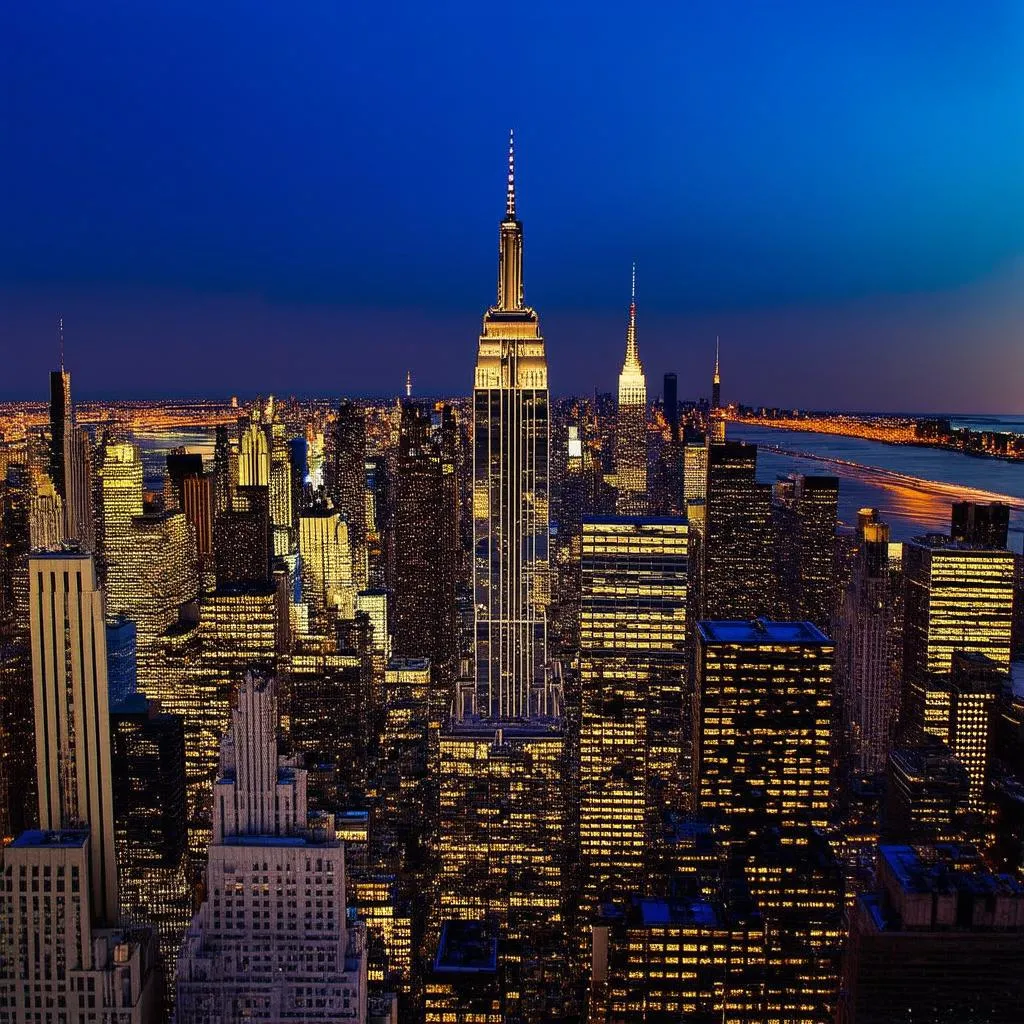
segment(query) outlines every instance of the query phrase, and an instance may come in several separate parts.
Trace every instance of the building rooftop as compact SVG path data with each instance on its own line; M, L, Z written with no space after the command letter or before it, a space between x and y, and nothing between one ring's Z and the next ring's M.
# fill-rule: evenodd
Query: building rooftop
M984 556L1005 558L1013 556L1006 548L994 548L983 544L954 539L945 534L930 533L925 535L915 537L906 544L933 550L945 550L957 552L965 552Z
M434 965L434 971L449 973L493 973L497 971L498 955L498 940L487 928L483 922L450 920L442 925L440 941Z
M430 668L430 659L426 657L419 658L413 657L405 658L393 657L388 662L386 667L387 671L424 671Z
M602 525L622 527L665 526L687 527L687 518L680 516L637 516L615 515L605 514L607 515L592 515L584 516L582 521L584 526L591 525Z
M80 848L85 845L89 837L89 829L67 829L59 831L27 830L21 834L10 844L11 848L23 849L30 848Z
M778 622L761 618L754 620L705 620L698 622L697 629L702 639L707 643L729 643L755 645L792 644L832 644L831 640L810 622Z

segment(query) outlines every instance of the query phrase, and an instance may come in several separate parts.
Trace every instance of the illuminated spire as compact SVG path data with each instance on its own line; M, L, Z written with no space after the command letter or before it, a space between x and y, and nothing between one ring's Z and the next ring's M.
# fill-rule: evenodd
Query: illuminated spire
M721 404L720 385L721 381L720 374L719 351L719 339L716 335L716 348L715 361L712 390L712 398L711 409L716 410L721 409Z
M63 322L62 315L58 319L58 336L59 348L60 370L62 373L64 370L64 345Z
M407 398L411 398L412 392L412 379L411 370L407 370L406 380L405 384L406 396Z
M506 205L506 220L516 220L515 193L514 168L514 137L513 130L510 129L509 138L508 171Z
M625 367L641 367L638 351L636 328L636 265L634 260L632 267L631 301L629 309L629 320L627 330L627 341Z
M719 337L716 335L716 348L714 372L714 379L716 383L720 383L720 372L719 349Z

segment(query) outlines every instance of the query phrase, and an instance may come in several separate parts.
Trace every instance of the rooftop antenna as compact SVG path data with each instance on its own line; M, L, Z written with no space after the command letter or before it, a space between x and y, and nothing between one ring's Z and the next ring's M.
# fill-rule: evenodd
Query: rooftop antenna
M506 220L514 220L516 215L515 198L514 165L514 133L510 128L509 137L508 172L506 203Z
M412 392L412 379L411 370L407 370L406 380L405 385L405 390L407 399L411 398Z
M58 336L59 348L60 370L63 374L64 371L64 345L63 322L62 316L59 316L58 321Z

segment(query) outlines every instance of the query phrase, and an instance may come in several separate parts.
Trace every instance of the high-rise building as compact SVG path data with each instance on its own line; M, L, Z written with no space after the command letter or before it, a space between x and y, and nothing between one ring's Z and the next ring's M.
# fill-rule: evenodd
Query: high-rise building
M65 536L91 549L95 542L91 498L91 440L88 434L76 426L71 394L71 375L63 368L63 327L61 321L61 369L50 373L50 446L49 473L57 493L63 502Z
M832 674L834 654L833 643L811 624L756 621L703 621L697 624L694 781L700 808L719 813L738 828L749 822L771 822L788 835L801 836L827 825L829 807L832 729Z
M757 447L739 441L709 445L708 452L705 526L703 531L699 605L702 617L712 619L752 619L773 613L774 601L770 486L756 481Z
M621 514L640 514L646 510L648 497L647 404L646 380L639 356L636 329L635 264L634 265L625 357L618 384L618 406L615 448L615 468L617 484L616 510Z
M111 704L110 717L111 726L114 829L120 884L122 919L131 925L150 924L157 930L168 994L173 995L177 952L192 916L193 888L188 859L184 729L181 717L161 712L157 704L141 694L132 694L123 701Z
M326 630L329 619L337 617L350 619L355 615L355 589L353 556L348 525L338 512L327 504L320 504L302 512L299 521L299 550L302 561L303 598L309 607L311 620L320 630Z
M900 679L897 647L901 641L898 618L899 596L889 557L889 526L872 520L862 526L850 584L843 597L838 621L836 670L845 760L850 774L859 777L876 776L884 771L894 738L899 712Z
M708 460L708 445L705 437L701 435L686 437L684 445L683 497L686 506L695 501L705 501L707 496Z
M473 435L473 525L476 678L481 700L492 718L513 719L527 716L530 689L547 660L546 611L548 597L549 461L550 433L547 364L537 313L523 302L523 228L516 214L513 147L510 138L506 209L500 230L497 302L484 315L475 371Z
M98 589L93 556L69 551L35 555L29 563L33 681L35 698L37 778L40 828L50 831L88 826L90 838L90 906L94 921L116 925L119 917L118 881L114 846L104 604L103 592Z
M836 611L837 547L836 540L839 482L835 476L793 474L778 481L773 488L778 596L792 619L811 622L828 635L832 635Z
M852 911L837 1021L841 1024L891 1024L896 1021L919 1022L985 1021L989 1024L1010 1024L1019 1020L1024 993L1024 887L1013 876L994 874L976 861L957 862L964 848L884 845L878 851L878 890L860 895Z
M429 409L420 404L408 402L402 405L395 475L394 547L394 615L395 651L401 657L429 657L435 665L450 668L458 651L456 595L456 573L459 553L457 469L451 447L440 436L443 429L454 433L451 410L445 406L441 416L449 423L434 431Z
M181 1024L206 1024L210 1021L350 1021L365 1024L367 1011L367 969L363 926L347 920L344 846L337 840L330 816L308 820L305 771L277 755L278 707L274 680L247 676L238 694L238 706L221 747L221 770L215 789L213 836L208 853L206 896L186 934L178 960L176 1020Z
M579 792L580 854L585 897L592 906L610 895L641 891L654 837L659 833L662 811L683 808L688 803L689 787L683 785L689 695L686 691L688 660L688 526L683 518L587 517L583 522L581 575Z
M138 691L137 664L137 633L135 623L122 614L107 619L106 627L109 704L114 705L122 702Z
M270 487L270 453L266 429L259 419L253 419L242 429L239 447L237 486L242 487L253 486Z
M719 340L716 336L715 357L712 386L712 394L709 418L709 440L712 445L724 444L726 439L725 413L721 406L721 385Z
M948 679L954 651L985 654L1005 673L1010 666L1014 592L1014 558L1011 552L953 540L941 535L928 535L904 544L905 606L903 672L903 721L906 728L923 730L946 739L949 712Z
M951 513L951 536L955 540L976 544L986 547L1003 549L1007 547L1009 522L1009 507L1002 502L980 503L965 501L953 503Z
M881 836L890 842L911 843L951 841L962 836L962 820L968 804L970 781L967 772L945 744L932 737L926 737L918 746L894 748L889 755L884 809L881 825Z
M100 545L105 569L104 578L108 610L113 614L121 612L131 615L131 604L134 592L130 563L133 544L132 524L144 511L143 469L140 449L135 444L110 442L105 446L100 474Z
M334 447L327 489L335 507L347 524L352 552L353 576L356 591L368 588L367 510L366 460L367 452L365 412L353 402L343 401L339 406L334 427Z

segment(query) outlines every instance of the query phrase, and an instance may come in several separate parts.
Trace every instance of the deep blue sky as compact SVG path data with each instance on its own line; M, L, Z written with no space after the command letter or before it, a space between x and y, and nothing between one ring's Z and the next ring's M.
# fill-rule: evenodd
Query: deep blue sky
M664 370L677 370L684 395L706 394L715 333L722 335L726 397L759 403L1024 412L1024 4L1007 2L713 3L231 3L72 2L4 4L0 31L0 395L43 397L58 309L65 319L69 363L79 395L396 392L408 365L423 392L468 392L480 314L493 297L507 130L516 127L520 215L525 223L527 300L541 312L556 393L611 387L621 361L631 258L639 262L640 349L656 394Z

